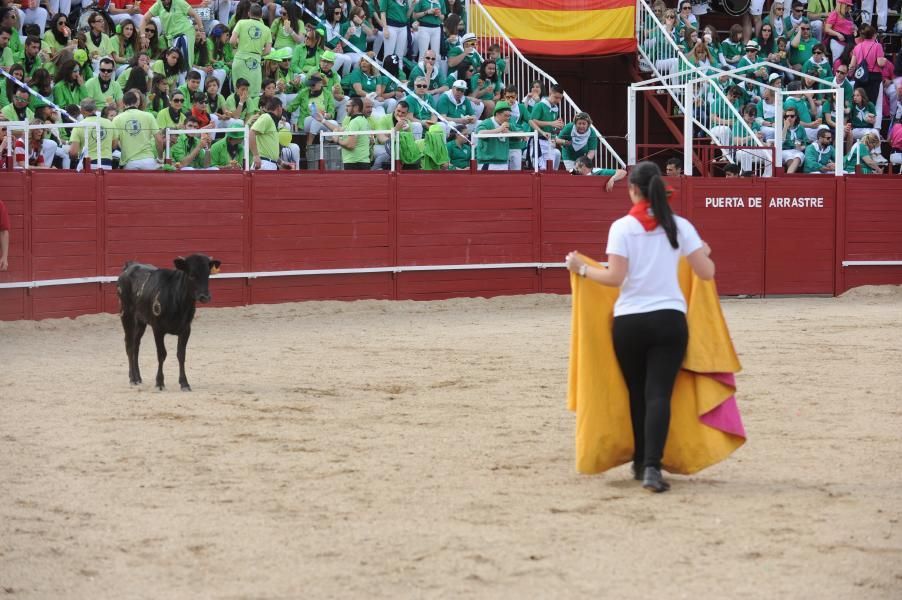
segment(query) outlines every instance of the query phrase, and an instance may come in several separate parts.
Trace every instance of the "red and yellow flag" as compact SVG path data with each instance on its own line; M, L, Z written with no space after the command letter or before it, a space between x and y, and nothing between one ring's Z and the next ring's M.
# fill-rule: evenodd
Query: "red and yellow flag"
M595 56L636 52L635 27L635 0L480 0L483 6L519 49L525 54L548 56Z

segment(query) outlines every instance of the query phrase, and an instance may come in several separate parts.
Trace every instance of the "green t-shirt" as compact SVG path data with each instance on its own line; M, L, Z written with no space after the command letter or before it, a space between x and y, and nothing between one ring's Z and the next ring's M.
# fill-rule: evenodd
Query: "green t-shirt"
M442 79L437 67L432 71L435 76L428 80L428 90L434 90L443 86L443 83ZM412 68L409 78L408 88L409 87L413 88L415 80L419 77L426 77L424 70L418 64ZM450 83L454 82L456 76L452 74ZM445 85L451 85L449 84L444 84Z
M616 170L614 169L596 168L591 171L590 175L595 176L602 176L611 177L616 174Z
M400 24L396 26L406 26L410 21L408 16L409 0L380 0L379 4L381 11L386 14L386 18L390 25L393 22Z
M120 86L115 80L111 79L108 87L105 91L101 89L101 83L98 75L86 81L84 87L85 97L93 98L99 106L110 104L106 99L111 97L114 103L122 100L123 92Z
M383 78L378 74L372 75L367 75L362 69L358 68L345 78L343 82L348 87L350 96L354 97L358 95L354 87L355 82L360 84L364 95L368 93L377 91L377 86L381 83Z
M73 86L66 82L57 82L53 88L53 101L59 106L64 107L70 105L78 105L86 96L85 90L84 86L79 85Z
M115 48L110 38L105 34L101 34L101 38L100 43L95 45L90 34L86 34L86 49L90 58L97 59L106 56L111 57L115 51Z
M238 145L233 147L234 154L234 158L229 154L228 141L225 137L212 144L210 149L211 155L211 166L221 167L219 168L229 167L232 160L233 160L243 167L244 153L243 143L239 143Z
M370 150L369 148L370 136L366 135L355 136L357 141L355 147L350 150L343 148L341 149L342 159L343 163L370 163ZM365 117L359 116L350 120L346 129L350 132L366 131L370 128L370 124ZM347 140L345 136L342 140Z
M118 137L115 132L113 122L107 119L94 116L84 118L82 123L85 124L91 123L92 127L76 127L72 129L71 142L78 142L81 150L86 150L86 155L90 158L92 162L98 158L98 148L96 130L94 123L100 122L101 126L101 135L99 151L99 157L102 159L112 159L112 143L114 138ZM89 142L86 146L85 140L86 136Z
M875 124L865 120L868 115L876 115L876 111L874 103L868 102L866 106L862 107L858 105L854 104L851 105L850 116L849 120L853 128L875 128Z
M159 17L163 26L167 39L171 40L180 35L186 35L190 44L194 37L194 21L187 15L192 7L184 0L172 0L169 10L166 10L161 1L155 2L151 8L145 14L149 17Z
M835 162L835 152L834 148L831 144L827 149L822 151L818 143L815 142L808 145L805 151L804 172L809 173L822 173L822 168L831 162Z
M870 150L865 143L859 142L854 144L849 152L844 159L844 170L848 173L854 173L856 165L861 165L861 174L868 174L873 173L872 169L861 159L870 154Z
M248 97L246 100L244 105L238 118L245 121L259 109L259 97ZM225 103L225 110L231 113L237 109L239 102L237 93L230 96Z
M800 123L809 123L813 121L812 117L807 99L798 97L788 97L784 102L783 108L784 112L788 109L795 109L797 112L799 117Z
M259 19L243 19L236 24L235 32L238 34L238 44L236 50L236 56L242 53L251 54L258 56L262 55L264 49L267 44L271 43L272 39L270 30L266 28L265 24Z
M261 158L277 161L279 158L279 153L278 130L272 117L267 112L259 116L251 127L252 131L256 132L256 142L257 150Z
M427 107L427 106L435 108L435 103L432 95L426 94L425 98L420 98L414 95L408 95L404 99L410 107L411 115L418 120L428 120L432 119L434 115Z
M474 115L474 111L471 103L465 96L460 104L455 104L448 95L453 92L449 91L440 96L436 103L436 110L441 114L449 118L462 118Z
M496 81L489 86L487 86L488 90L476 99L480 100L492 100L495 96L503 90L504 86L503 82L496 78ZM476 73L471 77L470 84L470 89L474 91L479 88L480 73Z
M504 164L508 162L510 146L509 142L511 138L478 138L476 153L477 162L481 164L485 163L492 164ZM493 117L480 122L477 128L478 132L488 131L496 129L501 126Z
M354 26L354 33L350 35L348 34L353 24L349 21L345 21L341 25L339 30L342 36L349 40L354 46L362 52L365 52L367 47L367 36L362 27ZM353 48L347 48L346 52L354 52Z
M556 106L552 107L549 103L543 100L537 103L532 109L531 120L540 121L554 121L560 118L560 107ZM546 132L552 132L553 127L549 126L544 126L540 128Z
M178 136L176 143L170 147L170 155L173 163L181 162L184 158L190 154L196 146L200 144L200 136L182 134ZM182 167L189 166L195 168L205 168L205 156L208 151L200 148L192 163L188 165L182 165Z
M272 49L278 49L289 47L294 48L296 43L291 34L285 31L282 19L277 19L272 24L270 28L270 32L273 42ZM291 29L296 33L304 30L303 22L298 20Z
M160 130L164 130L168 128L173 129L184 129L185 117L184 113L179 112L179 119L175 121L172 117L168 108L164 108L157 113L156 120L158 126Z
M460 146L453 140L446 143L451 165L457 169L469 169L471 152L469 144L467 144Z
M814 37L810 37L808 40L800 39L798 47L792 47L790 43L790 56L789 60L792 65L805 65L808 60L813 56L813 47L819 43Z
M598 138L591 126L583 137L577 134L577 140L574 140L575 123L568 123L561 131L558 137L571 142L571 144L563 146L561 150L563 160L575 161L578 157L586 155L590 151L597 151L599 142ZM578 149L575 145L583 143Z
M423 24L436 27L442 24L443 15L447 14L447 8L445 0L418 0L414 6L413 13L420 13L435 8L440 8L441 15L436 16L432 14L421 16L418 20L421 25Z
M473 67L474 71L478 71L482 61L480 59L478 53L474 52L468 56L455 66L454 69L460 69L461 65L468 63ZM452 46L448 51L448 57L449 59L460 55L464 53L464 49L459 46ZM449 66L449 72L451 69Z
M117 115L113 120L113 126L120 145L121 155L120 161L123 166L134 160L156 158L156 148L155 135L159 129L156 119L150 114L134 108L130 108Z

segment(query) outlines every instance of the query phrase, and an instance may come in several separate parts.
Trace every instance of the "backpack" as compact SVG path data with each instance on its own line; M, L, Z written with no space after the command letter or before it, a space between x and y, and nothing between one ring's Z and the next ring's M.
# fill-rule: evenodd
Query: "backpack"
M868 67L867 60L867 56L865 56L861 63L857 67L853 74L856 84L862 86L866 85L869 81L871 75Z

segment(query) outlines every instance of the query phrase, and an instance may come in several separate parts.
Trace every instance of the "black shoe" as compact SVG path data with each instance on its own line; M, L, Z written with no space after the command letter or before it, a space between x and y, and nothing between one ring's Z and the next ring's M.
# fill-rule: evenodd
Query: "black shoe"
M653 467L645 467L644 474L642 481L642 487L654 493L659 493L664 492L670 489L670 485L665 481L663 479L660 469Z
M639 481L643 480L642 472L643 474L643 468L641 462L637 462L633 461L631 468L633 475L633 479Z

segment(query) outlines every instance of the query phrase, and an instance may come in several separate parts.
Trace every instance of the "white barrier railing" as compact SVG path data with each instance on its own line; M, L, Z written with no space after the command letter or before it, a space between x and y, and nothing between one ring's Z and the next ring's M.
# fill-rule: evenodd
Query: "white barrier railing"
M97 151L96 168L100 170L102 162L101 152L102 128L100 121L93 122L57 123L34 125L24 121L8 121L0 123L0 127L6 128L7 155L14 157L12 131L23 131L23 140L25 159L24 169L32 168L28 163L30 139L30 131L41 130L75 129L75 128L94 129L95 139L91 140L86 132L85 147L81 151L86 154L90 147L91 142L95 142Z
M553 84L557 86L557 81L551 76L527 59L513 43L504 31L478 0L469 0L467 4L467 17L468 29L479 37L482 48L497 44L501 47L501 55L507 65L504 75L505 84L517 86L519 97L524 97L530 90L534 81L541 81L546 90ZM599 139L600 147L595 159L596 166L604 168L622 168L626 165L623 160L610 145L598 129L593 125L592 127ZM572 122L577 113L582 111L565 91L561 108L561 118L565 123Z
M395 129L389 129L387 130L344 131L321 131L319 144L320 146L320 161L325 160L325 150L324 143L326 137L343 137L354 136L377 135L389 135L391 152L390 153L390 171L395 172L395 153L397 133Z
M471 143L471 161L476 159L477 148L479 139L502 138L532 138L533 142L533 165L535 173L539 171L539 153L538 131L524 132L490 133L482 133L477 131L471 134L470 145Z
M167 128L165 131L165 151L164 160L170 160L171 146L170 135L184 134L185 135L201 135L213 133L222 133L226 135L240 131L242 132L244 141L243 148L243 159L244 165L243 170L249 170L250 166L249 145L248 141L249 131L249 127L246 126L241 129L235 128L209 128L187 129L173 129Z

